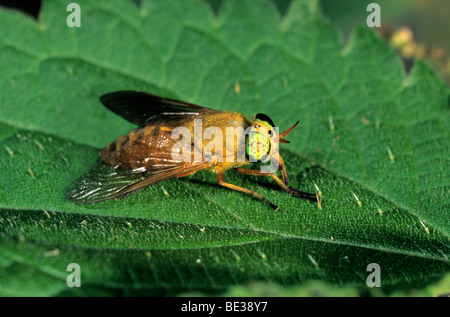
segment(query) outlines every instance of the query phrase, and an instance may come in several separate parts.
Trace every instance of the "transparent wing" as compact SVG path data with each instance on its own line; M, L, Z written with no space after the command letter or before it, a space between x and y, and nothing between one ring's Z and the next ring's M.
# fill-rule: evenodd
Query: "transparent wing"
M122 170L108 165L100 161L94 165L83 175L70 186L66 193L66 197L69 201L80 204L96 203L110 199L123 197L131 194L145 187L168 179L185 175L196 171L208 167L210 163L202 162L191 164L181 163L178 165L150 172L139 169L133 170Z

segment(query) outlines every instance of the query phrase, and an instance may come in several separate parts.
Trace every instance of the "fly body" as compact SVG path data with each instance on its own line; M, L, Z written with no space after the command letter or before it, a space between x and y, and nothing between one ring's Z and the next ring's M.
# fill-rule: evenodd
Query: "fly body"
M255 115L252 121L240 113L216 110L171 99L134 91L119 91L104 95L99 99L110 110L139 127L111 143L99 151L100 160L69 188L66 195L69 200L76 203L94 203L131 194L145 187L168 179L184 177L201 170L208 170L216 174L218 183L225 187L252 195L262 200L274 209L279 209L276 205L254 191L225 181L224 173L231 169L246 175L256 175L272 177L281 188L294 197L316 201L316 195L300 191L289 186L285 165L278 151L278 143L289 143L284 138L297 124L280 134L271 119L266 115L260 113ZM268 163L272 164L272 169L247 169L243 167L253 163ZM281 173L281 179L275 174L278 169Z

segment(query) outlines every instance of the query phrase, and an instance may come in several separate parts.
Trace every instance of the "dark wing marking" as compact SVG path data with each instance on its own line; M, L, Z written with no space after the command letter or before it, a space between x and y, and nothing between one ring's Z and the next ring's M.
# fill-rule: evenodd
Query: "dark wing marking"
M122 170L111 166L99 161L93 166L83 175L73 183L66 193L66 197L69 201L80 204L86 204L95 203L115 198L123 197L131 194L143 188L159 182L206 168L211 164L205 161L197 163L193 163L186 166L186 163L181 163L177 166L174 166L152 172L147 172L139 170Z
M140 126L144 126L150 123L158 122L176 119L186 116L195 115L201 115L205 113L216 113L221 111L215 110L167 98L157 96L142 92L132 91L117 91L100 96L100 100L103 105L116 114L131 122Z

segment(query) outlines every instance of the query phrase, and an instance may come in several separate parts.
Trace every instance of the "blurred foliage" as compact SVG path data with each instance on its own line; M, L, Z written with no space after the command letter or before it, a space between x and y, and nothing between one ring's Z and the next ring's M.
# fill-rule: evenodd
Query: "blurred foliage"
M242 285L232 287L220 296L229 297L378 297L382 296L401 297L446 297L450 296L450 273L441 279L434 282L422 289L398 290L390 292L383 292L384 289L378 288L365 288L349 286L339 286L322 281L312 280L300 285L286 287L272 282L254 282ZM192 293L182 293L177 296L210 296L210 294L205 294L200 292Z
M401 48L394 46L403 58L407 69L412 67L414 58L424 59L443 79L450 86L450 42L448 38L448 31L450 27L450 19L447 18L450 11L450 1L434 0L380 0L376 1L370 0L347 0L343 1L329 0L320 0L323 12L342 33L347 40L355 27L365 23L368 14L366 10L368 3L377 2L381 8L382 28L379 29L387 43L392 44L389 37L408 28L411 35L411 40L408 46ZM273 0L278 9L282 15L286 12L293 0ZM206 0L217 14L224 0Z

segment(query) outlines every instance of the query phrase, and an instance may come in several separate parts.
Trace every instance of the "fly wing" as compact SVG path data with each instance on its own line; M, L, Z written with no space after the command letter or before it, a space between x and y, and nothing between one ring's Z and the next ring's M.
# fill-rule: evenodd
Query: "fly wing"
M140 169L128 170L117 169L100 161L93 166L83 175L73 183L71 187L66 191L66 196L69 201L80 204L89 204L126 196L143 188L162 181L192 173L205 168L209 166L209 163L205 161L196 163L189 163L181 162L177 165L163 168L151 172Z
M98 202L116 197L121 190L126 188L126 187L144 180L147 178L145 174L136 170L124 170L118 169L99 161L94 165L84 174L73 183L66 192L66 197L69 201L82 204L85 203L93 203Z
M199 116L208 113L218 113L219 111L167 98L157 96L142 92L132 91L117 91L100 96L100 100L105 107L132 123L141 126L145 126L152 123L178 119L187 116Z

